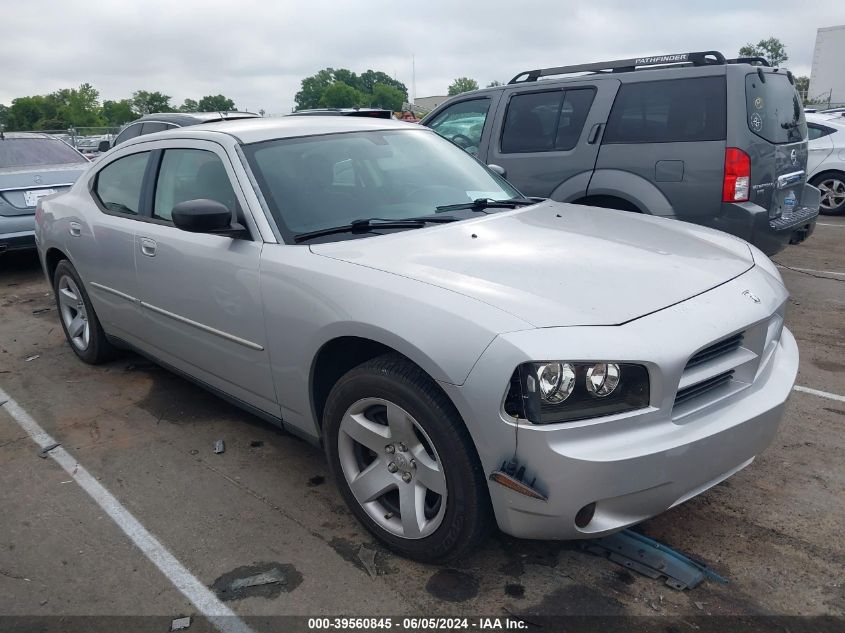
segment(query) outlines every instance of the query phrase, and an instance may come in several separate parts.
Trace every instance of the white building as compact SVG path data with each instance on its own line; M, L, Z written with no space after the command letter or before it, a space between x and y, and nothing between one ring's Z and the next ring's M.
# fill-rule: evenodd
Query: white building
M809 99L836 104L845 103L845 25L819 28L817 33L809 87Z
M451 97L445 95L443 96L439 96L417 97L414 102L415 109L417 109L425 112L429 112L433 110L443 102Z

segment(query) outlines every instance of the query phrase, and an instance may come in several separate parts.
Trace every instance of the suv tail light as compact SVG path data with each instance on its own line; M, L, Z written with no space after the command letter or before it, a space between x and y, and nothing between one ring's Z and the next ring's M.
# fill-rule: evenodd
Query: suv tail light
M723 191L723 202L744 202L749 200L751 162L748 154L737 148L728 147L725 152Z

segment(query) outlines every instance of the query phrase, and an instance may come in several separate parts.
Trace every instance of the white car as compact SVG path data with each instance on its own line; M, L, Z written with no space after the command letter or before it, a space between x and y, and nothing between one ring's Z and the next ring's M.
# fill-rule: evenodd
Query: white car
M837 114L806 113L809 139L808 174L809 183L821 189L820 214L839 215L845 213L845 118Z

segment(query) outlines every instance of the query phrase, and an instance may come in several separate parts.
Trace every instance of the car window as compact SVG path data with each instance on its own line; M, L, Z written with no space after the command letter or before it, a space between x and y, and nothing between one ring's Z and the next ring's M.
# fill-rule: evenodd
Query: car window
M135 123L128 126L121 131L115 139L114 144L115 145L140 135L142 123Z
M603 143L655 143L724 140L726 136L726 86L724 76L643 82L623 84L620 88L609 117Z
M170 129L176 126L166 123L158 122L144 122L141 131L141 135L145 135Z
M454 142L473 155L477 154L490 105L490 99L482 98L460 102L448 107L437 115L427 126L445 138Z
M139 211L142 185L147 163L149 152L143 152L125 157L108 164L96 175L95 194L106 209L113 212L137 215Z
M506 153L558 151L571 150L577 144L595 94L594 88L585 89L558 90L514 95L510 100L505 118L501 143L501 152Z
M745 77L746 93L747 125L754 134L772 143L778 144L802 141L807 137L806 123L801 101L795 88L785 74L764 73L765 81L761 81L760 73L750 73Z
M245 146L245 151L276 223L286 237L303 232L344 225L361 218L403 219L436 214L438 206L470 202L478 198L507 199L520 195L508 183L467 154L430 131L421 129L335 134L268 141Z
M811 123L807 123L809 140L813 140L832 134L835 130L829 127Z
M11 167L51 165L81 163L88 164L87 160L77 152L61 141L48 138L16 138L8 137L0 142L0 168Z
M225 205L229 210L234 212L236 208L236 197L228 175L220 158L214 152L195 149L166 149L159 168L154 197L153 216L166 221L172 221L172 210L175 205L185 201L199 199L211 199Z

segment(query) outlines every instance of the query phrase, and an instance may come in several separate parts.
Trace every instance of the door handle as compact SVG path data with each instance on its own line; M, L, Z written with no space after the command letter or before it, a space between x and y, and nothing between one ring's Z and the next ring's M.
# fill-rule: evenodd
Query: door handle
M597 122L591 129L587 140L588 144L595 144L600 136L600 133L603 127L603 124Z
M79 237L81 234L81 224L77 222L73 221L69 223L69 232L71 236L75 237Z
M157 243L152 239L144 237L139 239L140 249L142 254L149 257L154 257L156 253Z

